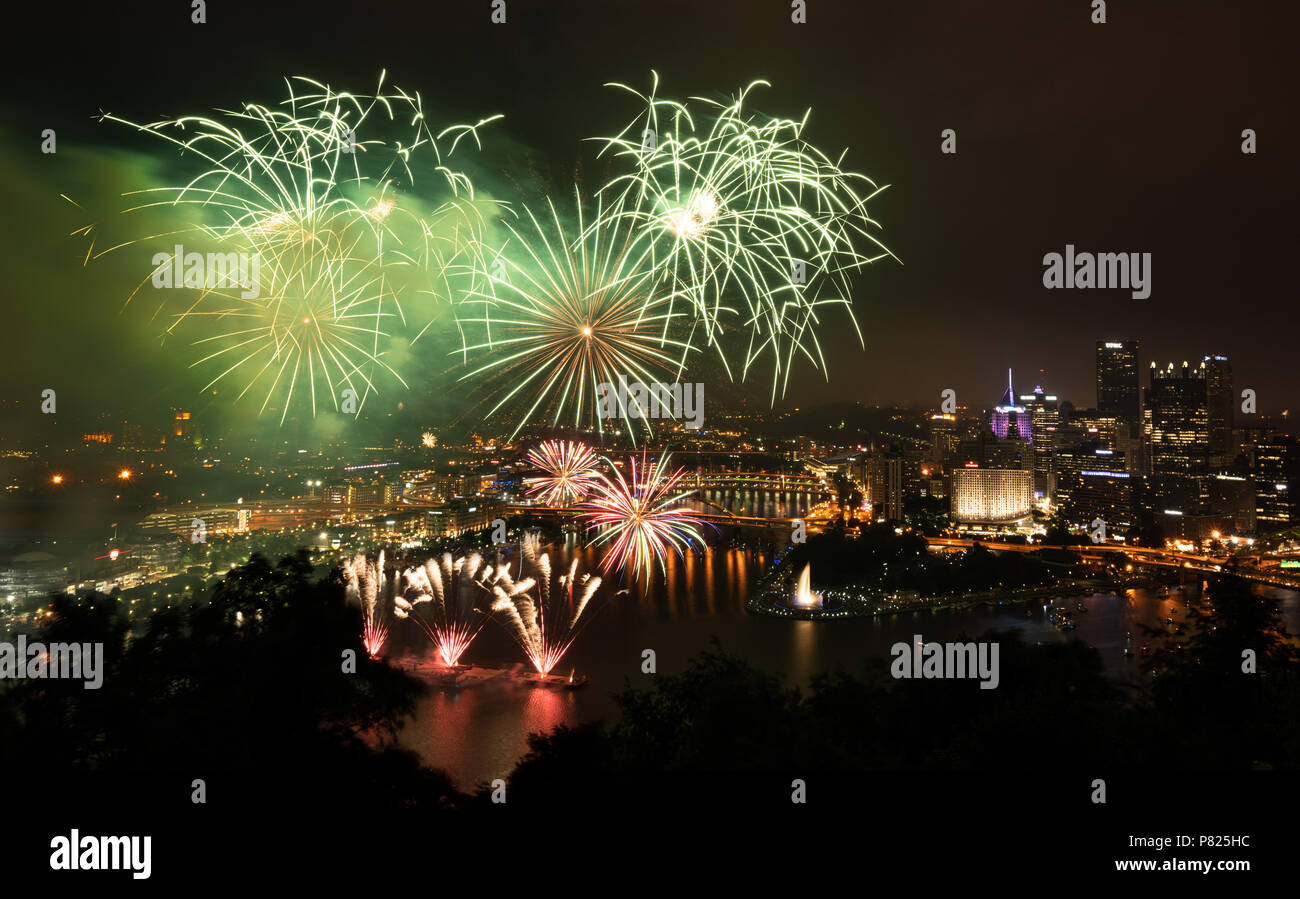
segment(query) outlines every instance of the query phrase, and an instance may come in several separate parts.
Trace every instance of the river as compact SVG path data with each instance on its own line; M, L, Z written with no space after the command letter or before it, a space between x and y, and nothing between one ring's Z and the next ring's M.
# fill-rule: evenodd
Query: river
M589 622L555 673L575 671L590 678L588 686L575 690L549 689L516 682L480 684L459 689L435 688L400 732L401 744L419 753L426 764L445 769L462 790L506 774L526 751L528 734L561 725L617 718L613 693L627 684L650 687L653 676L641 672L644 650L654 649L658 674L680 673L688 660L717 640L722 648L801 686L815 674L840 669L856 673L870 657L888 661L890 646L919 634L928 642L978 636L990 628L1019 630L1027 641L1042 642L1080 639L1099 649L1108 671L1119 677L1135 677L1139 663L1124 657L1125 633L1132 631L1134 653L1141 647L1139 623L1157 625L1170 615L1182 621L1187 597L1201 590L1196 580L1162 598L1148 588L1079 597L1089 611L1075 614L1076 630L1063 634L1047 621L1046 607L1037 604L1027 616L1024 603L933 613L927 612L821 622L786 620L751 614L743 608L749 589L770 561L763 553L750 549L720 548L683 559L668 557L665 572L657 574L647 589L608 580L600 587ZM522 652L495 620L485 627L464 658L466 662L498 666L522 660ZM597 571L598 551L572 544L550 548L557 573L576 554L582 571ZM1259 587L1279 600L1289 632L1300 635L1300 592ZM1076 597L1057 602L1073 611Z

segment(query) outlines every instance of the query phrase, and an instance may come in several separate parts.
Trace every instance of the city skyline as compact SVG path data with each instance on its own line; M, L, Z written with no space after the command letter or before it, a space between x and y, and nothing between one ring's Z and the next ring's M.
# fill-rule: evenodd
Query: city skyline
M1233 359L1223 354L1186 355L1164 359L1150 358L1142 348L1142 340L1097 340L1098 355L1093 361L1092 384L1085 387L1082 396L1071 395L1055 388L1042 370L1036 370L1027 378L1017 375L1014 366L1001 369L1020 386L1002 386L994 400L991 393L972 396L972 392L958 390L956 403L970 413L992 411L1007 400L1008 390L1014 387L1013 402L1022 403L1040 390L1051 394L1053 404L1067 403L1075 409L1117 413L1118 407L1108 406L1102 395L1100 357L1101 347L1124 344L1127 352L1136 344L1136 402L1141 408L1151 382L1152 372L1218 363L1229 365L1228 382L1234 402L1225 403L1229 395L1223 392L1218 418L1239 427L1286 425L1288 403L1271 410L1257 397L1252 397L1253 412L1238 411L1244 401L1240 391L1247 388L1232 368ZM178 404L137 418L107 410L76 409L49 416L53 421L72 419L72 429L94 435L96 425L131 427L147 420L156 429L166 429L174 416L182 409L187 419L202 403ZM412 413L402 416L403 423L384 433L384 439L396 438L408 444L415 444L423 428L447 428L465 433L498 434L511 430L510 420L435 420ZM335 427L334 437L303 437L301 431L264 419L252 427L228 422L222 433L246 431L257 436L252 439L279 443L278 437L292 443L328 444L366 442L367 436L346 435ZM706 402L729 417L744 412L774 421L794 410L814 410L846 401L830 400L820 403L791 401L770 409L765 404L731 394L719 402L708 393ZM942 406L945 398L941 389L931 398L911 401L900 399L874 404L857 401L862 406L932 411ZM16 425L4 438L8 441L40 439L39 430L25 433L20 415L12 417ZM394 416L394 411L381 409L361 414L359 422L378 422ZM24 399L10 394L0 405L23 406ZM76 441L84 436L63 431L61 439ZM530 430L545 429L545 421L537 420L529 424ZM34 409L40 406L40 397L28 402ZM220 422L226 418L218 411L211 417ZM703 423L705 432L711 427Z

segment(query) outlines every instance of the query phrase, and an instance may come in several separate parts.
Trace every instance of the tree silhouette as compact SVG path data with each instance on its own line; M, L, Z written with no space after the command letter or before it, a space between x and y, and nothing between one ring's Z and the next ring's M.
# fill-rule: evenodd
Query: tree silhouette
M115 601L101 596L55 597L42 640L104 643L106 672L101 690L85 690L79 680L31 680L15 684L3 694L6 718L17 726L0 747L0 759L12 770L80 770L120 776L119 782L173 777L178 784L202 777L225 797L332 809L452 805L459 798L445 774L420 767L417 759L394 746L393 737L403 717L410 714L422 685L383 663L370 660L360 645L358 613L346 606L339 572L315 581L305 551L272 564L258 554L222 579L207 597L155 613L139 634L131 634ZM355 653L356 673L344 672L344 651Z

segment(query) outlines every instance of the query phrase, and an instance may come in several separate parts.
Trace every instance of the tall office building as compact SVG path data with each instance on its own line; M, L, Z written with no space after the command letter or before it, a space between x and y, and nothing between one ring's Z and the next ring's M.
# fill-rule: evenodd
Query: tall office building
M958 443L957 429L958 423L956 414L933 413L930 417L931 441L930 458L937 462L944 462L956 451Z
M1080 434L1082 439L1089 441L1099 441L1113 448L1120 433L1126 432L1124 420L1111 413L1103 413L1093 410L1078 410L1072 417L1071 430Z
M890 522L900 522L904 520L903 503L903 497L905 493L905 466L903 454L890 452L885 462L886 478L886 495L883 510L884 517Z
M1029 441L1016 438L998 439L992 432L984 431L974 438L960 441L956 452L952 458L955 463L961 465L972 463L984 468L1019 469L1032 472L1034 468L1033 446Z
M1135 477L1130 474L1123 452L1111 449L1098 441L1060 448L1057 455L1057 484L1056 503L1072 523L1086 524L1099 517L1111 527L1127 527L1134 522Z
M1203 360L1206 368L1206 379L1210 465L1215 470L1226 469L1233 464L1236 454L1233 438L1235 403L1233 391L1231 365L1226 355L1206 355Z
M1035 494L1044 497L1052 497L1055 488L1054 461L1055 439L1060 420L1060 415L1056 395L1048 395L1040 385L1031 394L1021 395L1020 399L1030 420L1030 429L1032 446Z
M905 461L903 452L889 450L872 452L865 458L865 479L867 490L866 498L871 505L876 520L899 521L904 520L903 501L905 490Z
M1293 488L1300 493L1300 447L1291 435L1274 432L1258 440L1254 448L1253 477L1256 494L1256 518L1258 528L1263 531L1285 529L1296 522L1296 499L1292 496Z
M173 407L171 411L173 420L170 430L170 435L182 442L190 440L194 435L194 427L195 423L190 412Z
M1012 383L1012 373L1009 368L1007 386L1001 400L990 416L990 429L1000 439L1017 439L1027 441L1032 439L1030 418L1025 407L1017 402Z
M1096 349L1097 408L1100 413L1113 415L1133 425L1140 421L1139 352L1139 343L1136 339L1120 341L1097 341Z
M1231 519L1230 529L1222 532L1229 533L1247 534L1255 531L1257 524L1257 489L1249 478L1234 475L1216 474L1209 478L1208 489L1208 508L1211 513L1221 515Z
M1155 476L1201 475L1209 471L1210 439L1206 365L1190 366L1186 361L1178 368L1172 362L1163 370L1152 363L1147 401L1151 411L1151 449L1152 471Z

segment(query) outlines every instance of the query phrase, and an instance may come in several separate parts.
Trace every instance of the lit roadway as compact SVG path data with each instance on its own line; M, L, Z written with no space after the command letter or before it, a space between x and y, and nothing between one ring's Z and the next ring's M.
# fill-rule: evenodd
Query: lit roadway
M1108 561L1119 553L1138 563L1166 567L1219 573L1232 560L1228 554L1217 556L1172 550L1112 544L1082 544L1063 547L1089 561ZM927 537L928 544L937 547L968 548L977 543L991 550L1030 553L1046 548L1046 544L1014 544L974 538ZM1233 572L1248 579L1291 588L1300 587L1300 577L1285 576L1273 570L1239 564Z

